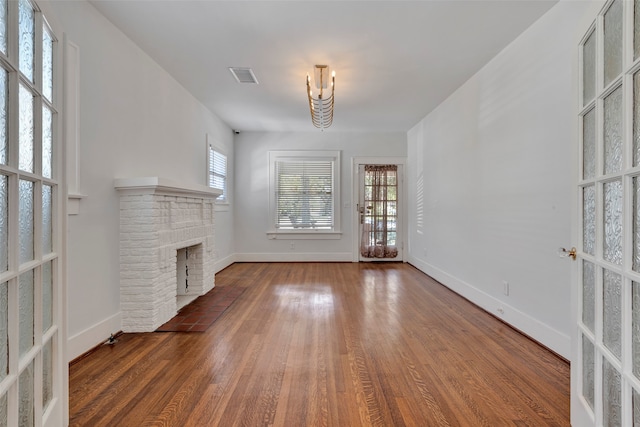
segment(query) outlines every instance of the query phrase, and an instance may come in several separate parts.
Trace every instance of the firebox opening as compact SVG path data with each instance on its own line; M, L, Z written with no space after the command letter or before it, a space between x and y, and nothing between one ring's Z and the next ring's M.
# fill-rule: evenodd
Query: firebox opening
M201 260L202 244L177 249L176 262L176 304L178 310L196 299L200 294L202 283L201 284L202 268Z

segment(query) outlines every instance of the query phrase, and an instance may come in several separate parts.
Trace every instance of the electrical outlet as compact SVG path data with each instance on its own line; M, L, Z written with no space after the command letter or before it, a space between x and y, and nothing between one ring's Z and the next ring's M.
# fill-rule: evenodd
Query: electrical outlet
M293 250L291 251L295 250L295 242L290 242L290 250Z
M509 285L508 281L503 281L503 291L504 295L509 295Z

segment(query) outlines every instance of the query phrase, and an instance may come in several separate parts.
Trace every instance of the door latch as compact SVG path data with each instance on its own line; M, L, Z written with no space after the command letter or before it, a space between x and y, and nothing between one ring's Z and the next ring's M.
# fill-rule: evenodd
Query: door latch
M575 262L577 255L577 250L574 246L572 248L568 250L564 248L559 248L557 252L560 257L567 258L565 257L572 258Z

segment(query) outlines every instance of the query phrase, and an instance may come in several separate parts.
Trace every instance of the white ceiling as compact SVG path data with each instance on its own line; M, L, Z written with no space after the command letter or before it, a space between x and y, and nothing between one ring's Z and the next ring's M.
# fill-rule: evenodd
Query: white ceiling
M406 131L412 127L557 2L557 0L387 1L285 1L93 0L92 4L152 57L208 108L234 129L249 131L314 131L309 115L305 83L307 73L313 74L313 64L328 64L336 72L335 119L330 130L351 131ZM259 81L258 85L238 84L227 67L251 67Z

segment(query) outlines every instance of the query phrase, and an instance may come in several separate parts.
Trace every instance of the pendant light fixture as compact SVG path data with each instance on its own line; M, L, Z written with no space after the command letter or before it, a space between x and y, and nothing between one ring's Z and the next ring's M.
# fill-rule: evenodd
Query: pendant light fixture
M313 125L322 130L331 126L333 119L335 80L335 71L331 73L330 91L330 95L325 96L325 89L328 89L329 81L329 66L325 65L315 65L314 74L315 85L319 92L318 96L314 97L311 88L311 78L308 74L306 81L309 106Z

